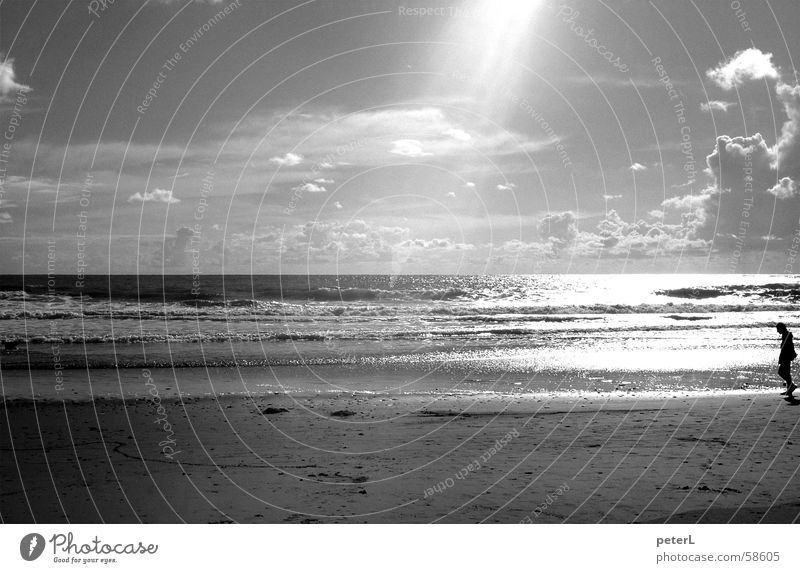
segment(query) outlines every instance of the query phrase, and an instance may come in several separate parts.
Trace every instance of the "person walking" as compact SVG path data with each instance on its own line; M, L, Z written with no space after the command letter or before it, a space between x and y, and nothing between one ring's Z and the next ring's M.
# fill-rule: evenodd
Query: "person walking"
M786 395L788 399L794 399L793 392L797 387L792 381L791 372L791 363L797 356L793 343L793 336L784 323L780 322L775 325L777 330L781 335L781 347L778 362L779 363L778 374L786 383L786 391L781 394Z

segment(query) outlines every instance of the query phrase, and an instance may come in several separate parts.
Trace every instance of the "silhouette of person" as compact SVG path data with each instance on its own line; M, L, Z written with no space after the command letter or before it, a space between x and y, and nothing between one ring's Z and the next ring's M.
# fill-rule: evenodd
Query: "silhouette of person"
M777 330L781 335L781 347L778 362L779 363L778 374L786 383L787 390L781 394L793 399L793 391L798 387L792 382L791 373L791 363L797 356L793 343L793 336L784 323L780 322L775 325Z

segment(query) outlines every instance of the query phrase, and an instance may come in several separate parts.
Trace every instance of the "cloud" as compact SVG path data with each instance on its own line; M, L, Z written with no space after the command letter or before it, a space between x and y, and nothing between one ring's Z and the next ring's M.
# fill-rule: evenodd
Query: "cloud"
M32 91L29 86L21 84L16 81L16 76L14 68L14 59L11 58L0 61L0 100L7 98L12 92L18 91L27 92Z
M295 166L299 164L303 161L303 157L301 155L289 152L282 156L274 156L269 159L270 162L280 166Z
M620 199L623 197L621 194L612 195L610 194L604 194L603 197L604 200L608 201Z
M499 184L496 186L496 190L501 191L511 191L515 189L516 188L516 184L509 182L505 184Z
M636 162L629 167L629 171L630 170L634 172L646 171L648 168L644 165L640 163Z
M462 129L458 128L451 128L444 131L443 134L460 141L468 141L472 139L470 135Z
M471 189L473 189L477 186L476 185L474 182L468 181L464 184L464 187Z
M722 62L715 68L707 70L706 76L723 89L730 90L748 80L768 78L776 80L779 76L779 72L772 62L772 54L762 52L756 48L749 48L738 52L726 62Z
M597 224L585 230L579 230L577 215L570 211L548 214L537 223L539 240L531 242L511 241L502 245L502 253L537 258L556 258L562 256L594 258L600 257L613 258L636 258L691 253L707 253L711 245L710 241L695 237L693 224L685 221L675 224L666 224L651 215L652 220L626 221L614 210L610 210Z
M299 192L312 193L320 193L328 191L324 186L311 182L307 182L297 186L293 188L293 191Z
M336 182L335 181L331 179L322 178L318 178L313 180L314 182L315 183L323 185L329 184L333 184Z
M373 268L399 271L397 264L404 268L415 252L426 253L426 261L438 261L444 264L453 264L453 259L448 257L448 253L473 251L474 245L456 241L448 237L414 237L408 227L382 225L361 219L353 219L346 222L317 220L290 226L268 226L255 235L248 233L236 233L231 235L228 243L238 264L269 264L304 265L308 263L337 265L344 264L357 265L366 264Z
M791 86L779 81L776 87L776 92L788 118L782 126L781 134L775 147L775 156L774 165L781 175L788 174L796 178L800 173L800 85Z
M446 194L446 197L450 198L454 198L456 197L456 193L452 191L451 191Z
M694 226L696 237L715 241L716 248L761 248L765 237L776 239L787 239L795 232L800 204L796 181L800 172L797 137L800 105L796 88L791 88L779 82L777 89L788 117L778 141L771 147L759 133L749 136L719 136L712 152L706 158L707 168L704 172L712 178L712 183L698 194L667 199L662 205L668 216L672 213L679 213L683 220Z
M777 184L767 190L767 192L773 195L779 199L788 199L797 196L797 190L798 192L797 183L788 177L783 177Z
M193 230L187 227L182 227L177 229L174 237L164 237L164 240L158 244L152 253L143 255L145 260L139 261L143 266L152 268L185 267L189 264L191 257L190 247L194 236Z
M339 210L343 209L343 205L339 202L337 200L334 204L334 207L338 210Z
M0 212L0 225L13 223L13 219L11 215L9 213L5 212Z
M459 243L455 242L448 238L435 238L430 240L420 239L410 239L402 242L397 246L402 249L440 250L439 249L452 251L453 250L472 250L476 247L471 244Z
M661 205L664 208L679 211L689 211L702 208L706 205L709 199L709 195L705 194L701 194L699 195L687 195L669 198L663 201Z
M432 155L432 154L424 151L420 141L413 139L400 139L392 142L392 149L388 152L399 155L414 158Z
M702 112L710 113L714 111L718 111L727 112L729 108L734 107L737 105L735 102L730 102L718 100L709 100L708 102L704 102L700 104L700 108Z
M150 192L146 191L143 194L136 192L128 198L128 202L132 203L137 202L145 203L149 202L173 204L180 202L180 199L173 196L173 190L157 188Z
M562 243L566 243L573 240L577 235L578 231L577 226L577 219L574 213L568 211L561 213L553 213L549 214L542 219L538 226L538 231L540 236L545 239L555 240Z

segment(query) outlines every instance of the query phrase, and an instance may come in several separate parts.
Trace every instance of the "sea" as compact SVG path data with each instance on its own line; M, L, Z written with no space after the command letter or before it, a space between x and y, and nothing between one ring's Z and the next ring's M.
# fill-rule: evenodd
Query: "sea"
M135 396L142 392L143 371L162 380L161 391L186 394L295 392L299 393L508 392L563 391L602 392L773 389L780 383L775 374L779 340L774 323L800 324L800 275L650 274L646 275L489 275L485 276L393 275L252 275L194 276L128 275L74 277L62 275L1 276L0 280L0 338L5 344L0 361L4 397Z

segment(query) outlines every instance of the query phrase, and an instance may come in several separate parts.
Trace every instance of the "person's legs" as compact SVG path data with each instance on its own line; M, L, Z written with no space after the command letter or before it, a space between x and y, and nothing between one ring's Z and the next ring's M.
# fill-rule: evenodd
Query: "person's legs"
M787 390L784 394L788 393L788 389L792 382L791 379L790 364L779 364L778 375L785 381L785 385Z
M792 393L797 387L793 384L791 374L791 363L779 365L778 373L781 378L785 380L787 389L785 393L788 397L792 397Z

